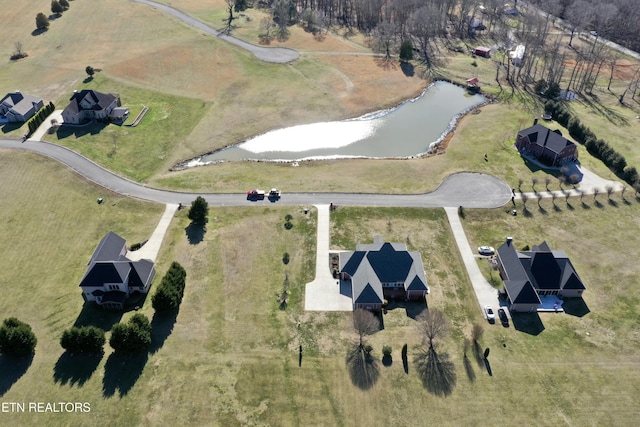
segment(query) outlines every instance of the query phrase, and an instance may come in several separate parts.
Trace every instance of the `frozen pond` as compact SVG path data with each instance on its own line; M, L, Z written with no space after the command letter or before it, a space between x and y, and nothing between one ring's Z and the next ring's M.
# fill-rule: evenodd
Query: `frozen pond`
M189 162L189 166L227 160L255 160L278 161L312 160L356 157L379 158L406 158L425 154L452 129L459 116L485 101L483 95L471 95L463 88L444 82L435 82L418 98L407 101L395 108L369 114L355 119L340 121L315 123L274 130L257 136L244 142L204 156Z

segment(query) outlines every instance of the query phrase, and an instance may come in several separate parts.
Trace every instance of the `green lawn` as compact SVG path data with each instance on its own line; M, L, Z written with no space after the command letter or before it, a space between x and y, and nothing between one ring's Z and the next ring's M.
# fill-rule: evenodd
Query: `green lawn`
M206 232L200 236L189 229L185 210L178 213L167 234L157 265L159 277L175 259L188 270L186 293L177 318L155 319L152 352L138 357L122 358L112 355L109 346L101 359L64 358L58 343L60 333L78 320L83 302L76 286L96 243L109 228L133 242L143 240L152 230L163 207L112 196L51 161L33 155L4 152L1 173L4 181L16 184L2 187L3 215L12 226L1 242L12 249L0 262L4 275L2 316L15 316L31 324L39 340L33 363L4 381L2 402L90 402L90 414L2 414L3 423L22 426L44 421L48 425L154 425L159 424L206 425L399 425L407 419L428 419L441 424L476 424L486 420L488 407L495 423L553 425L561 418L570 424L629 424L639 415L636 406L638 381L637 298L633 283L638 273L631 249L640 245L628 231L635 227L640 203L629 197L629 205L618 199L615 207L599 196L604 208L584 199L590 210L574 202L572 211L557 201L560 211L555 213L550 201L543 201L544 214L530 202L531 216L510 217L504 210L466 210L464 224L472 246L487 243L497 246L507 233L520 245L538 243L543 239L569 253L588 289L584 299L590 311L584 318L560 313L540 316L545 330L536 335L484 323L442 210L338 208L332 215L332 248L352 250L357 242L371 242L374 236L405 243L422 254L431 291L427 304L444 311L454 324L450 336L442 341L437 350L448 354L455 367L456 384L450 397L436 397L423 387L412 359L422 351L414 320L401 308L390 309L384 317L384 329L367 339L379 360L383 344L392 346L393 365L381 368L375 388L364 392L352 384L345 366L345 350L355 339L348 313L308 313L303 310L304 284L313 278L315 254L315 209L307 214L296 207L212 208ZM470 356L465 370L463 343L475 321L486 326L481 346L490 348L491 375ZM290 297L286 310L280 310L276 298L288 276ZM45 176L58 182L58 192L46 192L39 184ZM409 373L404 372L399 353L405 342L409 347ZM38 298L31 298L30 288L14 288L11 283L38 283ZM108 329L120 316L100 316L93 321ZM20 207L35 201L41 207L25 218ZM285 215L292 214L293 229L284 229ZM608 245L624 235L628 247ZM147 301L141 312L153 319L153 310ZM23 268L25 254L39 261ZM302 367L298 367L298 346L303 345ZM40 235L36 245L24 235ZM106 197L102 206L94 203L97 196ZM282 260L285 251L291 256L287 266Z

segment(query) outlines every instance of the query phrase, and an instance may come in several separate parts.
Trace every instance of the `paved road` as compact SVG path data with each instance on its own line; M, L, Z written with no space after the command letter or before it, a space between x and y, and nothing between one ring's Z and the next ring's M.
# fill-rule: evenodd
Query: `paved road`
M299 205L330 204L350 206L383 207L447 207L490 208L502 206L511 200L511 189L502 180L486 174L465 172L449 176L435 191L426 194L406 195L382 194L326 193L287 193L285 187L283 195L276 203L287 205ZM253 205L264 206L269 200L249 201L244 194L187 193L150 188L114 174L75 152L64 147L45 142L30 140L24 142L20 140L0 139L0 148L24 150L37 153L54 159L66 165L85 178L113 191L123 195L166 204L190 204L197 195L205 197L209 204L215 206L249 206Z
M295 50L287 48L272 48L257 46L236 38L217 30L202 22L172 7L149 0L132 0L138 3L144 4L167 13L193 27L236 46L251 52L262 61L276 63L285 63L293 61L299 57L299 53Z

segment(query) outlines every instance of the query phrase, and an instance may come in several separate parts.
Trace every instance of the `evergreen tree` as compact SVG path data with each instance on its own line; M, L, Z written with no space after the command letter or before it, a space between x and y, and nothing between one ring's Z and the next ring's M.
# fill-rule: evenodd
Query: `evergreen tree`
M204 198L199 195L192 203L191 207L188 213L188 218L196 225L206 225L208 221L208 204Z

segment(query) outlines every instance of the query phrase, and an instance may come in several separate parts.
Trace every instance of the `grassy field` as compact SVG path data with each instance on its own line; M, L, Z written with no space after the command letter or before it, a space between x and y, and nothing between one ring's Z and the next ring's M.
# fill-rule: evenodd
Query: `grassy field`
M10 233L3 234L2 243L11 250L0 262L4 272L2 317L15 316L31 324L39 340L34 360L20 371L3 359L3 372L14 372L2 381L2 402L90 402L90 414L0 414L2 424L105 425L399 425L410 419L427 419L442 425L482 424L489 418L497 424L520 425L536 420L536 425L629 425L637 417L638 363L638 306L634 283L639 272L632 250L609 242L625 239L630 248L640 244L628 231L636 228L640 202L628 196L628 204L618 198L614 207L601 194L602 207L585 198L586 208L573 201L573 210L559 202L557 212L548 200L542 201L544 212L530 204L531 215L512 217L502 210L467 210L463 223L473 246L484 242L497 246L506 234L513 235L517 245L536 244L542 240L567 251L588 288L585 297L588 315L542 314L542 333L537 323L516 322L520 330L487 324L481 346L490 349L490 377L485 366L464 358L463 345L473 323L483 321L443 210L339 208L332 216L332 248L349 249L378 235L388 240L403 242L422 253L430 288L429 307L442 309L452 321L453 331L437 348L455 364L456 384L449 397L436 397L423 388L412 359L422 351L414 320L401 308L390 309L384 317L384 329L367 339L380 359L382 345L392 345L393 364L381 367L378 382L366 392L351 383L345 367L345 350L355 339L348 313L304 313L304 284L313 278L315 251L315 209L308 214L296 207L212 208L206 234L189 233L185 210L177 214L165 239L157 267L159 277L174 259L188 270L186 294L177 318L153 319L154 339L150 353L125 359L112 354L108 346L101 359L66 358L58 344L60 333L85 315L77 285L94 246L107 229L113 229L132 241L142 241L151 231L162 207L119 198L90 185L55 163L29 154L2 152L2 179L15 184L1 188L3 215L11 224ZM115 322L129 318L128 314L96 317L91 321L107 329ZM286 310L280 310L276 298L288 276L290 299ZM409 345L409 373L405 374L400 358L400 348ZM45 177L58 183L56 193L48 192L39 184ZM32 298L30 287L14 287L13 283L38 283L38 298ZM20 208L35 201L41 207L26 217ZM283 225L285 215L292 214L294 227L286 231ZM24 255L34 258L25 281ZM154 318L149 303L140 312ZM39 234L38 246L24 235ZM302 367L298 367L298 348L303 347ZM290 263L282 264L283 253L290 253ZM96 205L96 196L104 196L107 203Z
M188 272L185 298L177 318L154 318L149 302L140 311L153 320L154 340L150 352L130 359L112 354L109 346L100 358L65 357L58 343L61 332L76 323L95 323L108 331L115 322L128 319L131 313L109 315L83 307L78 285L94 246L109 229L121 234L129 244L148 239L162 213L162 206L121 197L82 180L55 162L30 154L1 151L0 162L3 256L0 260L1 319L14 315L32 326L39 340L34 360L16 364L0 356L0 402L90 402L90 414L0 414L0 425L91 425L338 426L430 424L453 425L633 425L638 416L640 345L636 260L640 203L633 195L579 199L529 201L527 215L509 216L505 209L467 210L463 223L472 247L487 244L498 247L507 235L513 236L518 247L548 241L552 248L566 250L586 286L586 315L542 314L539 320L515 316L517 329L485 324L481 348L490 348L490 376L485 366L463 357L464 340L482 316L442 210L340 208L332 214L332 248L348 250L379 235L422 253L431 292L428 305L443 310L453 322L452 332L438 347L454 364L457 380L451 396L436 397L423 388L412 359L422 351L414 320L401 307L384 314L384 329L367 339L379 359L383 344L393 347L393 365L381 368L377 384L366 392L351 384L345 365L346 348L355 341L350 314L304 312L304 284L314 278L316 210L304 215L301 207L212 208L206 234L191 231L185 210L176 214L156 263L158 281L173 260L180 262ZM43 34L32 36L34 15L44 7L34 0L24 0L0 15L0 32L22 42L29 58L10 63L11 43L0 47L0 86L38 94L62 107L74 89L88 88L121 93L124 104L138 111L143 104L153 107L139 128L109 127L82 135L60 133L46 137L75 149L117 172L152 185L198 191L245 191L249 186L301 191L423 192L432 190L450 173L466 170L492 173L516 188L519 178L528 192L533 176L543 182L546 172L526 165L511 147L515 133L539 115L540 103L522 92L499 92L493 62L451 52L437 70L459 81L478 74L487 91L503 100L462 119L444 154L405 161L350 160L301 163L297 169L283 164L233 163L167 173L171 164L275 127L352 116L394 104L415 94L426 82L366 56L365 38L328 35L320 41L296 26L289 41L271 43L301 49L302 59L286 66L263 64L146 6L115 0L77 2ZM617 79L608 94L600 81L594 97L571 104L579 117L634 164L638 105L616 106L622 80ZM179 7L213 24L223 17L221 0L206 6L199 0L185 0ZM252 41L263 11L250 9L238 22L237 33ZM614 176L580 147L580 162L606 179ZM276 299L288 277L290 296L286 310L281 310ZM399 351L405 343L409 346L409 373L404 372ZM83 82L85 65L103 69L89 82ZM293 215L291 231L282 227L287 214ZM298 366L298 346L303 346L302 366ZM573 307L572 313L585 314L585 307ZM291 256L287 266L281 261L285 252Z

